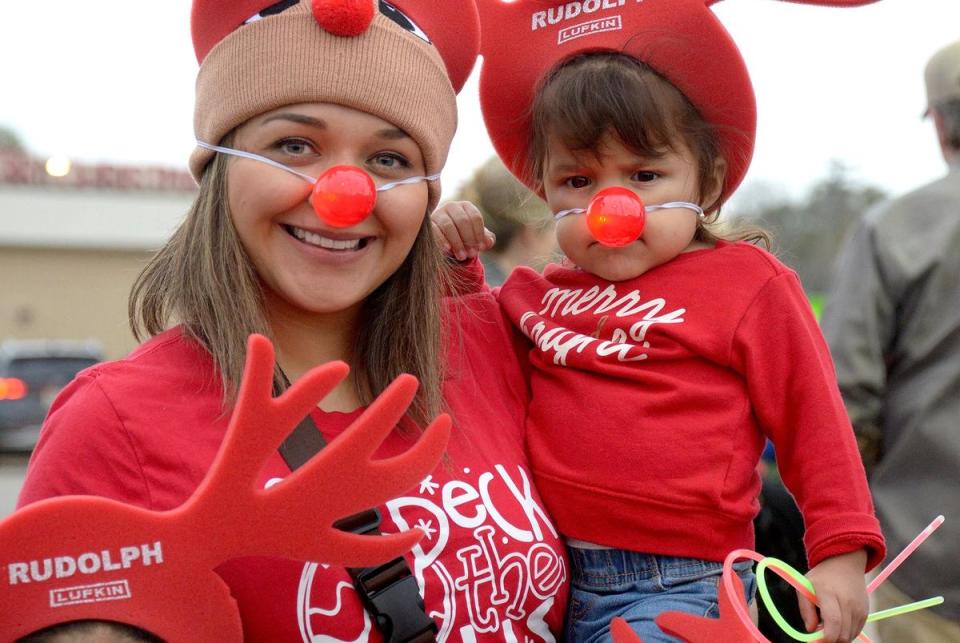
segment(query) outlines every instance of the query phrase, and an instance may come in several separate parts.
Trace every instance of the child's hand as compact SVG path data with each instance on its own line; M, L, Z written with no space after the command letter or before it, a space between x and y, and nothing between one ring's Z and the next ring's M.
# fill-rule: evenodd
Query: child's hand
M438 243L445 252L461 261L476 257L480 252L491 249L495 242L495 235L484 227L482 214L472 203L465 201L443 203L431 216L432 227Z
M865 576L867 552L862 550L826 558L806 575L813 585L819 603L820 615L818 619L816 607L802 596L798 596L800 612L808 632L814 631L823 618L823 643L848 643L854 640L864 627L868 613L868 601Z

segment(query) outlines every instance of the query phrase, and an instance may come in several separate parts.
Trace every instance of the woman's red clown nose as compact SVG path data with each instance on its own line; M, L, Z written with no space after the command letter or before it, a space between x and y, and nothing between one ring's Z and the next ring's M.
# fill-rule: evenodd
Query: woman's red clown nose
M377 196L375 185L369 174L356 167L340 165L329 169L318 178L309 200L319 218L333 227L351 227L361 222L368 217L375 207Z

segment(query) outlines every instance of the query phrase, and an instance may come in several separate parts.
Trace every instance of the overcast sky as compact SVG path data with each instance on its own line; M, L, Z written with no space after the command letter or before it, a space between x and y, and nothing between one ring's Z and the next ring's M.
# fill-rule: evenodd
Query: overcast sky
M834 9L790 4L772 0L724 0L713 7L740 46L757 90L759 114L758 145L746 184L773 184L796 196L827 173L832 158L845 163L855 179L895 193L909 190L943 173L944 169L930 123L920 118L925 106L922 73L927 58L944 44L960 38L960 0L886 0L858 9ZM40 156L65 155L77 160L160 164L183 167L193 145L192 124L193 83L197 66L189 36L190 0L98 0L84 3L73 0L2 1L0 16L0 125L14 129L32 153ZM476 71L460 99L461 123L443 179L446 197L492 152L478 109Z

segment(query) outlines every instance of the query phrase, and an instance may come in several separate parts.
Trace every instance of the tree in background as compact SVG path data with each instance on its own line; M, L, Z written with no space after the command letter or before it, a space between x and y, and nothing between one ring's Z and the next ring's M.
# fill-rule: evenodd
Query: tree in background
M0 126L0 152L11 152L22 153L26 151L18 135L11 129L6 127Z
M834 160L826 177L816 183L801 201L792 200L767 185L754 185L745 190L745 198L737 202L737 215L758 222L772 232L774 237L774 250L781 260L797 270L808 293L814 298L828 289L836 257L851 224L857 220L874 204L887 197L885 192L873 186L859 184L851 178L848 167Z

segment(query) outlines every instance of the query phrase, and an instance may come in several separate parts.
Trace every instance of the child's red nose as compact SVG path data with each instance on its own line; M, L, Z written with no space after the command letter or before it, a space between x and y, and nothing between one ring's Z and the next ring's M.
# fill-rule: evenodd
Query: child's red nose
M365 32L374 18L374 0L312 0L312 10L317 21L324 30L338 36L347 37L357 36Z
M611 187L600 191L591 200L587 209L587 225L592 235L598 242L611 247L621 247L636 241L643 233L645 225L646 209L641 199L630 190L622 187Z
M368 217L373 210L377 199L377 193L375 185L369 174L354 166L343 165L330 168L317 179L309 200L319 218L330 226L344 228L354 226Z

